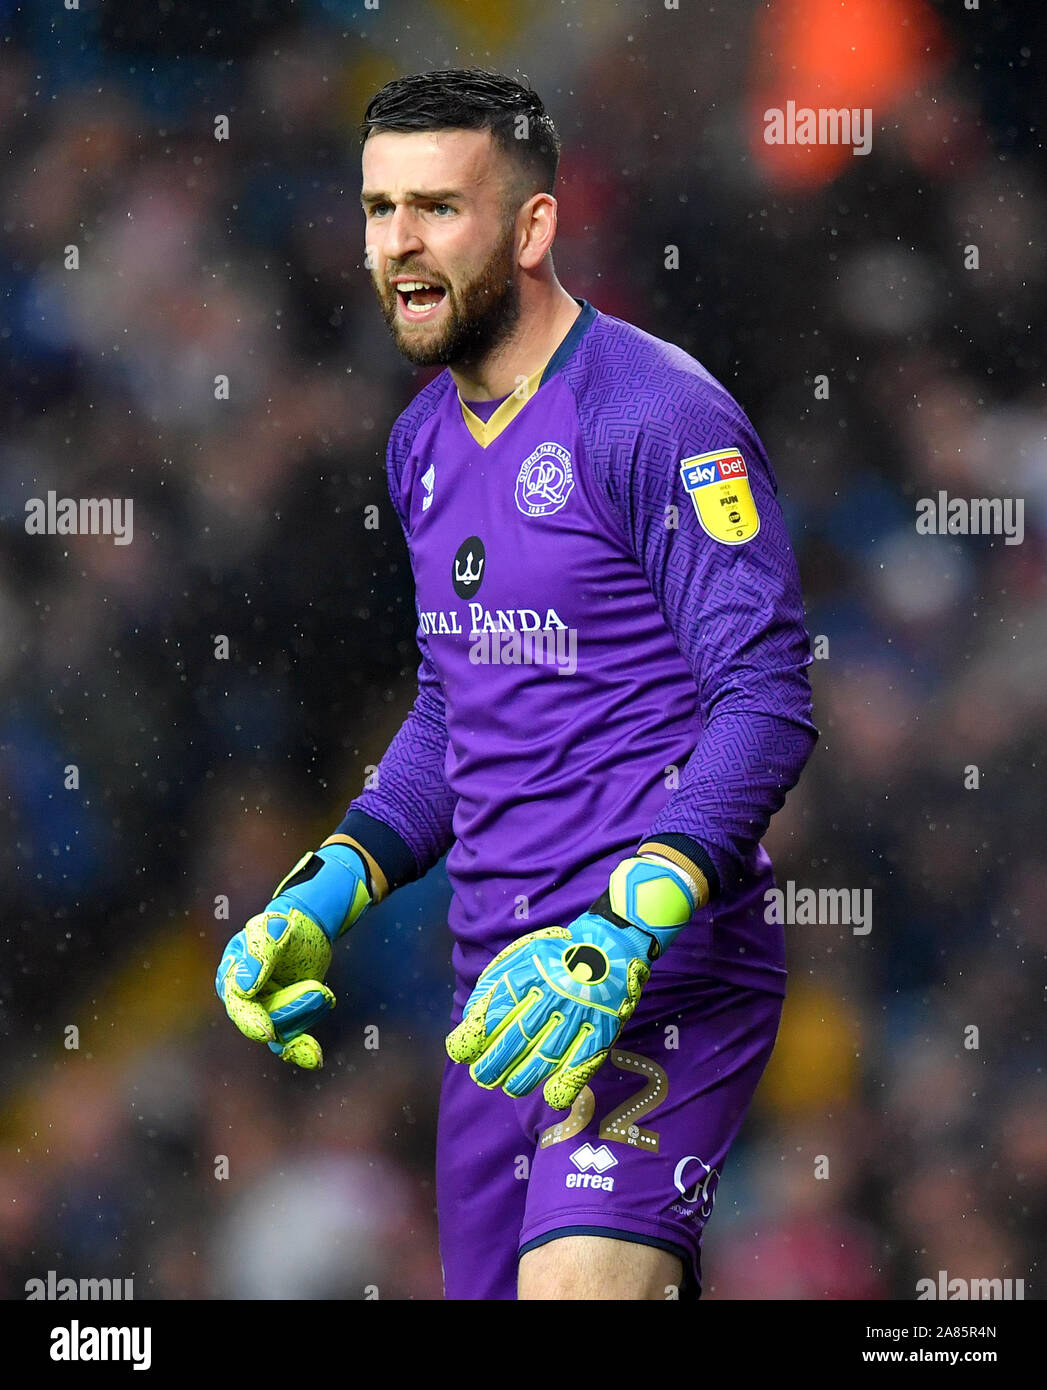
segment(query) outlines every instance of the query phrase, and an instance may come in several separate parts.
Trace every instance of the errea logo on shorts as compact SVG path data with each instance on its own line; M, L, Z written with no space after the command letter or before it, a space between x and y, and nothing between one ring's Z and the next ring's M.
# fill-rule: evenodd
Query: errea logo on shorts
M618 1161L611 1153L605 1144L594 1150L591 1143L587 1142L569 1156L571 1161L580 1172L566 1174L565 1185L569 1188L597 1188L611 1192L614 1187L614 1179L605 1175L608 1169L617 1165ZM590 1173L586 1169L596 1170Z

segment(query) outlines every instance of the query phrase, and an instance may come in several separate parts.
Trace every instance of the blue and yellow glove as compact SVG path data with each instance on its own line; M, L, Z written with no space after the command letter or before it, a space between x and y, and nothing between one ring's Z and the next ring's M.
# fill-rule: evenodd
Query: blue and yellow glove
M482 972L466 1004L462 1020L446 1039L447 1053L454 1062L470 1063L470 1077L486 1090L500 1088L511 1097L522 1097L544 1083L544 1101L555 1109L568 1109L600 1066L634 1010L650 974L649 961L657 959L693 914L698 901L698 885L684 872L661 858L633 857L616 866L604 896L566 927L553 927L526 934L499 953Z
M371 877L362 856L346 844L332 844L305 855L280 884L265 911L251 918L226 946L215 980L215 988L231 1019L250 1040L263 1041L284 1060L310 1070L323 1066L323 1055L319 1042L307 1032L335 1006L335 996L323 982L331 961L331 946L375 900Z

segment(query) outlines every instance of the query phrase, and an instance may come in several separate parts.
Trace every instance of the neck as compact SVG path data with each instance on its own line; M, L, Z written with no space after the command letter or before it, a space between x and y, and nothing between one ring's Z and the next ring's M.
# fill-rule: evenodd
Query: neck
M520 315L512 333L481 361L457 364L449 369L462 399L476 401L497 399L506 396L518 387L521 378L527 378L548 362L581 311L575 300L553 277L548 283L537 285L525 279L521 292Z

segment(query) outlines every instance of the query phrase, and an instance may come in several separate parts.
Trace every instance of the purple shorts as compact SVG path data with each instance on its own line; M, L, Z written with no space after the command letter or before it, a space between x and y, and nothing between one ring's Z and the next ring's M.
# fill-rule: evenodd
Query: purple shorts
M548 1108L539 1090L520 1100L476 1086L465 1065L446 1062L441 1093L436 1168L440 1247L448 1300L515 1300L518 1257L527 1250L571 1233L604 1235L661 1247L680 1256L685 1270L680 1297L700 1297L702 1232L713 1206L723 1164L773 1049L783 1003L782 996L709 978L665 973L656 968L615 1048L569 1113Z

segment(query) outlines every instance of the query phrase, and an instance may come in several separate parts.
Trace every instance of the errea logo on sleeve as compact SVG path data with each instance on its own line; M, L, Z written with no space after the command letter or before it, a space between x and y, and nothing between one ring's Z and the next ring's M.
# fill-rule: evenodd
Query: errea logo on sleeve
M741 454L736 448L729 448L681 460L681 474L685 488L690 496L700 523L708 535L719 542L729 545L741 544L753 538L759 531L760 522L748 477L747 467Z

